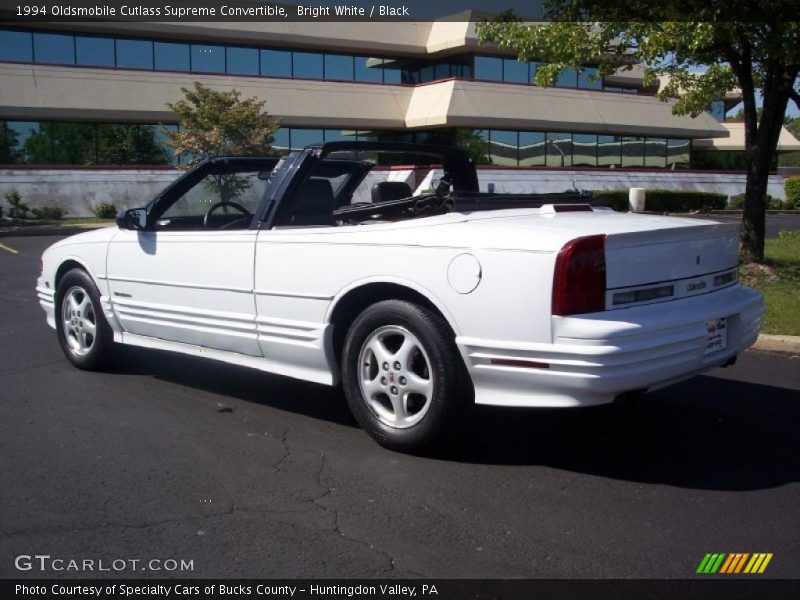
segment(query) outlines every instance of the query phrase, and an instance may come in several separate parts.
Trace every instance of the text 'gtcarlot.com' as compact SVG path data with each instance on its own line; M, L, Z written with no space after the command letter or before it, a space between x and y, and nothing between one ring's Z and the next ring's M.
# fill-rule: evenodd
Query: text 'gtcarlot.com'
M118 558L109 560L101 559L80 559L53 557L49 555L40 555L20 555L15 558L15 566L18 571L88 572L154 571L166 571L170 572L195 570L193 560L177 559L160 559Z

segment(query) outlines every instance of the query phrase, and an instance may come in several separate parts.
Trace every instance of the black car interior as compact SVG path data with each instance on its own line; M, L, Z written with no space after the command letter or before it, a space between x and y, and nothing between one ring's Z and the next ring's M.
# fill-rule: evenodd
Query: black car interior
M411 187L407 182L393 181L384 181L373 185L371 191L371 198L373 203L378 203L396 200L410 197L414 194Z

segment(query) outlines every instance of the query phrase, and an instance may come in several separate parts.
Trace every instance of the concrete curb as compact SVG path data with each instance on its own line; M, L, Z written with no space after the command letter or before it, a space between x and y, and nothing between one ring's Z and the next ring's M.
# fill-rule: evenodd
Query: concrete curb
M790 353L800 355L800 336L777 335L761 334L752 348L759 350Z
M64 236L68 236L109 226L111 224L92 224L94 225L34 226L28 226L17 228L4 228L0 229L0 238L5 237L47 236L59 235Z

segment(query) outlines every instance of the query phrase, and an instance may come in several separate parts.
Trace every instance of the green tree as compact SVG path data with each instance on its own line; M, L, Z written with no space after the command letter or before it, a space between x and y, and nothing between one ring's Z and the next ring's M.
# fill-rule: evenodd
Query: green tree
M92 124L73 123L41 122L38 130L30 135L25 143L25 150L27 157L27 162L31 164L66 164L83 165L95 163L95 153L94 132Z
M653 85L659 76L668 76L667 83L660 88L657 96L663 101L674 100L673 113L696 116L710 108L710 103L738 87L742 92L745 136L746 188L740 243L743 258L748 261L763 262L767 183L787 105L790 98L800 106L800 92L796 89L800 58L800 22L796 18L796 4L789 0L685 0L680 3L653 3L646 0L629 0L624 3L605 0L548 0L545 11L552 22L547 25L527 25L508 14L479 25L479 41L515 50L523 61L537 59L546 63L537 70L536 81L538 85L553 85L558 74L566 68L578 68L587 64L598 64L599 76L607 76L638 61L645 65L644 85ZM757 115L756 92L760 88L763 99L761 116Z
M99 124L96 131L97 164L144 164L151 165L169 163L169 158L157 138L154 126L138 124L125 125L115 124Z
M797 139L800 140L800 117L791 119L786 125L786 129Z
M176 153L189 156L186 166L191 166L209 157L226 155L249 156L266 155L270 153L274 133L280 125L279 120L270 117L264 110L265 102L253 98L241 99L241 94L238 90L216 91L195 81L193 89L181 88L185 98L167 105L178 117L179 127L178 131L164 130L169 144ZM212 184L222 201L231 201L249 185L244 178L233 175L216 175Z
M784 152L779 156L778 165L786 167L795 167L800 166L800 151L792 151L788 152ZM796 139L800 140L800 117L796 118L788 118L788 122L785 122L785 127Z
M14 129L9 127L7 123L0 123L0 164L16 164L24 161L24 153L19 146L19 133Z
M487 141L481 137L481 135L473 130L460 128L455 131L455 145L467 154L473 161L477 165L491 164L491 159L487 152Z
M734 121L744 121L744 111L741 107L734 115L732 119ZM783 125L788 126L793 120L789 114L785 114L783 120ZM762 108L758 106L757 111L757 119L760 120L763 112Z

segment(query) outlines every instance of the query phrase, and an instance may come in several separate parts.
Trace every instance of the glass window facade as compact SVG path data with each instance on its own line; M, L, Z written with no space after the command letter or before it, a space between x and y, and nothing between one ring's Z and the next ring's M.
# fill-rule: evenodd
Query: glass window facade
M490 56L476 55L474 59L474 78L479 80L536 85L535 77L540 62L532 61L527 63L519 61L513 58L501 58ZM572 88L636 93L636 89L628 89L605 87L596 67L585 67L579 71L572 69L566 69L557 78L555 86ZM463 74L455 76L471 79L472 75Z
M602 89L603 85L602 78L599 78L597 68L591 67L582 68L578 75L578 87L582 89Z
M546 149L547 153L546 160L546 165L554 167L567 167L572 165L572 134L560 132L548 132L546 135Z
M319 53L305 52L292 52L292 77L296 78L315 79L323 79L324 70L323 63L323 55Z
M490 160L492 164L500 165L517 166L518 162L518 131L496 130L492 130L490 135L489 152Z
M619 136L607 135L598 135L597 165L601 167L621 167L621 139Z
M153 42L141 40L119 39L116 42L116 65L118 68L139 69L151 70L154 68L153 51Z
M518 156L519 162L519 166L545 166L546 151L545 147L546 141L546 135L542 132L533 132L523 131L519 133L519 151Z
M325 79L347 81L354 81L354 57L349 55L327 54L324 57L324 71Z
M383 65L382 72L384 84L391 84L395 85L404 83L402 79L403 75L403 72L396 60L386 59L382 61ZM357 81L367 81L364 79L359 79L357 75ZM358 57L355 58L358 62ZM357 68L357 73L358 75L358 66Z
M308 145L321 143L324 142L324 134L323 129L302 129L298 128L291 130L291 139L290 143L292 149L300 149Z
M667 166L667 140L664 138L647 138L645 144L644 152L645 158L645 167L652 167L663 168Z
M401 82L407 84L416 84L423 83L456 77L459 78L472 78L473 69L471 56L457 56L446 60L418 62L406 65L401 72ZM487 75L488 79L492 75ZM498 72L502 73L502 69Z
M368 57L364 56L357 56L353 58L355 70L354 75L355 80L361 82L382 83L384 68L389 65L389 61L384 61L379 58ZM395 69L398 77L396 84L400 82L400 73L399 69Z
M77 36L75 39L76 63L79 65L94 66L113 67L115 63L115 48L113 39L98 37L87 37Z
M34 61L41 63L75 65L75 40L73 35L42 33L33 33Z
M333 140L392 141L454 145L468 153L477 164L490 164L512 167L613 167L688 168L691 160L691 140L589 134L583 133L500 130L449 129L423 131L330 129L316 128L284 128L275 131L272 146L278 153ZM0 164L92 164L105 165L142 164L156 165L185 162L188 157L175 157L167 143L167 130L177 130L177 125L16 121L0 121Z
M282 49L181 42L104 36L85 36L59 33L31 32L0 28L0 61L154 70L274 77L339 80L372 83L400 84L411 78L405 63L396 58L363 56L335 53L323 53ZM471 64L430 64L428 81L438 77L471 76Z
M574 88L578 87L578 74L576 70L569 68L559 74L555 83L556 87L563 87Z
M517 167L528 167L545 166L557 168L566 167L606 167L689 168L691 140L679 139L651 138L582 133L458 129L452 142L470 154L477 164L490 164Z
M177 71L191 71L190 47L189 44L185 44L168 42L154 42L154 62L156 70Z
M28 62L51 64L237 75L349 81L389 84L418 84L449 78L471 79L535 85L536 61L526 63L510 57L464 54L437 60L426 60L380 56L376 57L265 47L184 42L169 40L74 34L57 32L33 32L0 27L0 61ZM592 67L585 67L578 72L570 69L560 75L556 86L636 93L635 89L604 87L601 79L591 79L598 71Z
M718 100L711 103L709 112L714 119L720 122L725 121L725 106L724 101Z
M498 57L476 56L474 60L474 77L479 80L494 81L503 81L503 59Z
M281 50L260 50L260 71L262 76L283 77L292 77L292 52Z
M69 165L117 165L138 164L157 165L172 163L172 157L165 147L160 125L113 123L44 122L0 121L0 163L6 164Z
M6 61L33 62L33 38L31 33L12 30L0 30L0 60Z
M228 47L226 50L226 71L228 74L259 76L259 54L257 49L241 47Z
M193 72L214 73L226 73L226 51L225 46L197 44L191 44L191 69Z
M503 64L503 81L505 82L529 84L530 69L528 64L514 59L504 59Z
M572 140L572 166L588 166L593 167L597 166L598 140L598 136L593 134L574 133Z
M621 167L643 167L645 158L644 153L645 147L644 138L628 136L621 136Z
M691 156L691 141L686 139L667 139L667 167L669 168L684 167L690 164Z

